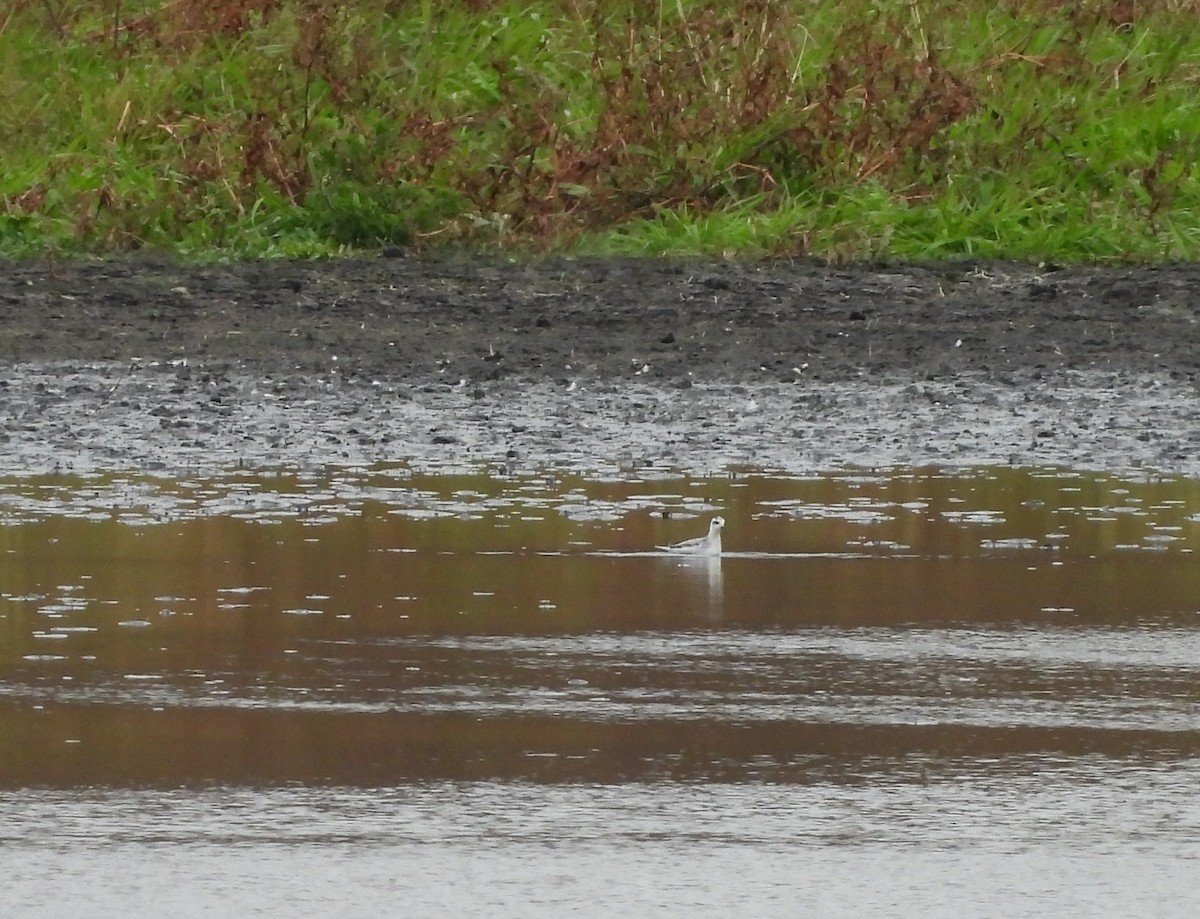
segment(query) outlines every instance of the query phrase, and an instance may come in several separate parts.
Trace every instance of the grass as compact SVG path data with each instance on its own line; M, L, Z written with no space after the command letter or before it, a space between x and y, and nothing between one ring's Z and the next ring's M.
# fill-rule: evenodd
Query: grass
M0 17L0 255L103 254L150 247L194 258L321 255L385 247L550 252L927 259L956 257L1086 260L1187 260L1200 256L1200 181L1195 167L1200 139L1200 0L746 0L722 3L687 0L370 0L341 4L312 0L105 0L11 0Z

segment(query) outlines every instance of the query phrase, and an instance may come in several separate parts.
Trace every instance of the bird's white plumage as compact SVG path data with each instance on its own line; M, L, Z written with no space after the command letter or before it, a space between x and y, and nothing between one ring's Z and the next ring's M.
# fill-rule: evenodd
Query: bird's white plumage
M722 552L722 542L721 533L725 523L723 517L717 516L711 520L707 535L687 540L673 545L657 547L663 550L674 554L708 556L720 556Z

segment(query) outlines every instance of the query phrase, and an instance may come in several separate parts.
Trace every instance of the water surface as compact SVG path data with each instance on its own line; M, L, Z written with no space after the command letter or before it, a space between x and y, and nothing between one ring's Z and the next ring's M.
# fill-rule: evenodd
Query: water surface
M399 467L172 482L134 477L14 479L0 489L0 838L15 915L61 915L65 904L88 904L93 915L205 915L219 903L239 914L382 915L403 901L413 914L557 915L582 903L598 914L837 915L1191 914L1200 718L1200 481L1149 476L1134 479L1050 469L850 472L800 479L748 473L698 480L645 471L628 479L473 473L424 477ZM716 512L728 520L722 559L679 559L654 547L702 533Z

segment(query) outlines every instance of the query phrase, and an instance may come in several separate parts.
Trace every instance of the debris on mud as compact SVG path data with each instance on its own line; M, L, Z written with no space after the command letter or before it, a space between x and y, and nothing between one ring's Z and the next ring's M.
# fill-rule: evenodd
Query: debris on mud
M1064 268L1001 264L830 266L814 262L756 264L649 260L439 261L396 259L188 266L149 260L70 264L8 263L0 275L0 438L5 474L139 470L166 474L226 469L409 462L429 469L468 466L504 470L560 467L633 471L650 465L700 473L747 466L795 473L857 466L1018 464L1196 473L1200 468L1200 425L1195 408L1200 352L1200 267Z

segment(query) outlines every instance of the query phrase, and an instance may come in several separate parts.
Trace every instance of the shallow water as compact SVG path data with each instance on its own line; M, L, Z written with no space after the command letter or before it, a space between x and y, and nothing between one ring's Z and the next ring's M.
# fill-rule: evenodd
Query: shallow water
M693 783L532 785L527 783L420 784L377 789L266 788L175 791L86 790L0 793L9 916L60 916L79 906L90 916L167 915L310 915L315 916L448 915L533 916L589 915L920 916L1186 916L1194 914L1195 839L1200 826L1193 764L1125 763L1087 757L1068 763L990 765L921 783L887 780L806 784Z
M172 482L130 477L10 479L0 494L0 842L12 915L49 916L83 903L92 914L382 915L404 902L408 914L558 915L578 904L597 914L918 915L1190 915L1199 810L1194 796L1200 746L1200 481L1146 476L1136 480L1047 469L849 473L798 479L751 473L698 481L656 472L626 479L467 473L431 477L386 467ZM702 533L715 512L727 518L724 558L679 559L653 547Z

